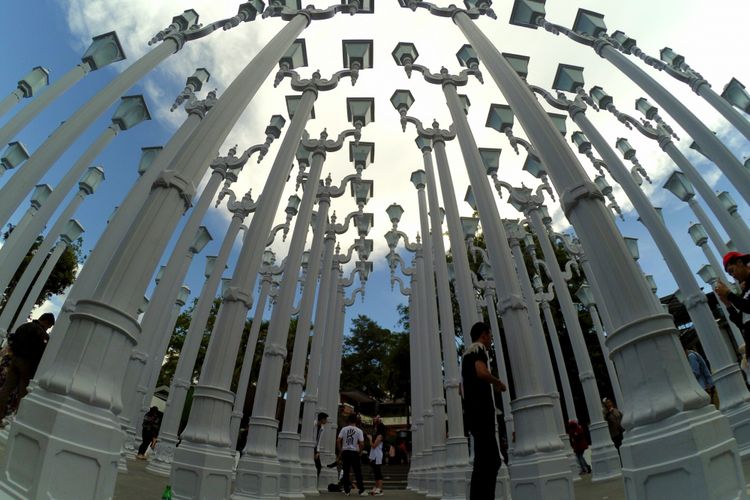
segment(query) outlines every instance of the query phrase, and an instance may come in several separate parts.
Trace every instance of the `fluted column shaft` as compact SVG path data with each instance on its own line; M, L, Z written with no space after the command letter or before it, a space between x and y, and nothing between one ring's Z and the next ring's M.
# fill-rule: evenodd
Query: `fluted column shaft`
M37 371L40 375L47 370L61 346L70 322L70 314L74 309L77 299L91 293L104 273L111 260L141 208L145 203L155 182L177 152L185 143L204 117L204 112L196 110L189 113L187 120L183 123L168 142L149 168L140 176L110 220L80 271L66 298Z
M291 472L282 469L281 486L290 485L298 481L298 491L308 491L312 489L312 475L316 474L313 459L314 442L308 442L303 446L301 433L298 433L301 401L305 379L305 366L308 362L308 346L313 309L321 266L323 247L330 203L330 196L318 194L318 209L306 272L306 278L301 299L295 336L295 342L288 379L286 403L284 413L282 431L278 436L279 457L297 464L303 464L299 470L294 464ZM292 479L290 475L298 475L299 479ZM304 474L309 476L305 484ZM310 351L312 356L312 345Z
M453 182L445 149L445 142L439 137L434 137L433 145L442 194L449 237L454 264L456 295L459 305L464 343L467 346L471 344L470 334L471 326L479 320L475 305L473 284L469 273L467 256Z
M743 416L750 410L750 396L740 369L724 341L708 304L707 300L678 245L672 237L663 221L610 146L582 112L573 113L574 120L591 141L606 163L613 178L625 191L663 256L680 289L685 296L685 306L693 322L714 374L714 382L722 400L721 410L729 417L731 426L741 453L750 453L750 434L745 431L747 423ZM601 279L597 273L597 280Z
M41 295L43 288L51 274L55 266L69 245L64 240L60 240L49 254L44 266L41 270L29 291L27 298L19 310L15 324L10 331L14 331L17 326L27 321L37 300Z
M426 181L427 201L425 201L424 189L418 189L420 212L420 223L422 234L428 234L427 212L429 213L431 229L430 239L425 241L425 245L434 257L433 267L429 265L428 269L434 269L440 327L440 333L442 344L448 428L447 448L445 456L447 469L443 482L443 495L447 498L465 498L465 478L463 473L468 465L468 457L467 442L464 434L463 415L459 390L460 378L455 343L454 319L450 297L450 290L444 244L441 218L431 149L425 148L422 152Z
M608 350L606 346L606 339L596 304L589 305L589 310L592 320L593 326L601 348L615 398L618 405L621 404L623 397L620 387L619 378L614 366L610 358Z
M738 248L750 248L750 231L744 221L738 222L724 207L714 191L701 174L670 139L665 138L659 141L660 146L685 175L730 237ZM717 239L723 243L723 239Z
M628 499L665 494L673 488L708 497L719 487L739 496L745 495L739 455L726 420L708 405L708 400L697 385L681 350L671 318L663 313L652 299L648 285L640 275L599 192L536 99L510 65L466 13L458 11L452 18L466 36L509 104L537 150L562 201L563 211L574 227L591 259L591 266L597 278L615 329L608 336L607 343L616 367L623 367L630 375L621 381L626 404L624 426L629 431L621 449L626 481L630 483ZM655 473L665 474L665 464L680 464L666 467L673 473L690 475L691 485L671 483L662 490L649 481ZM705 465L716 456L723 456L732 466L719 478ZM688 449L676 443L690 444L699 435L708 436L710 442ZM732 180L750 179L750 174L731 175ZM634 460L634 453L643 459ZM572 492L568 491L567 498L572 498Z

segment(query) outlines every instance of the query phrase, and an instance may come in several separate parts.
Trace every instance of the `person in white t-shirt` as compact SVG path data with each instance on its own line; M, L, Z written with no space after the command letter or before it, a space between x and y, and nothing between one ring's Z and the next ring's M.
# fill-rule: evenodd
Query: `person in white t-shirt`
M365 490L362 476L360 454L364 444L364 435L361 429L357 428L357 414L350 414L347 419L348 425L342 428L337 438L337 446L340 450L340 456L343 463L343 485L345 494L349 496L352 486L349 474L352 468L355 474L356 482L359 492L359 496L364 496L367 494Z

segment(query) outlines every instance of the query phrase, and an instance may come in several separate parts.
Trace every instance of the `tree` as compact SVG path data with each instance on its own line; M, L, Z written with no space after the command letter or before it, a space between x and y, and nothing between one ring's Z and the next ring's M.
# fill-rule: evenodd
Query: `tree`
M408 335L404 333L395 333L383 328L367 316L359 315L352 321L351 335L344 339L341 382L341 390L359 390L376 399L383 400L408 399L410 393L409 376L409 342Z
M40 305L53 296L63 293L74 281L80 264L83 260L82 245L82 238L78 238L70 245L65 250L56 264L35 303L36 305ZM37 249L41 244L44 238L40 235L36 239L14 274L2 298L2 304L4 305L32 259ZM7 240L15 226L9 223L7 229L2 235L3 240Z

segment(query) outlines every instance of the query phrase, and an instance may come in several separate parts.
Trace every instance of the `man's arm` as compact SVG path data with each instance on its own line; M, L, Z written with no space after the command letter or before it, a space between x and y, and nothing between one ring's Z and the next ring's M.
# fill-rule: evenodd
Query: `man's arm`
M716 293L725 305L734 307L739 311L746 313L750 313L750 299L745 299L741 296L734 293L723 281L719 280L716 286L715 291Z
M484 360L475 360L475 367L476 373L479 379L483 380L495 386L502 392L506 391L507 388L503 382L491 374Z

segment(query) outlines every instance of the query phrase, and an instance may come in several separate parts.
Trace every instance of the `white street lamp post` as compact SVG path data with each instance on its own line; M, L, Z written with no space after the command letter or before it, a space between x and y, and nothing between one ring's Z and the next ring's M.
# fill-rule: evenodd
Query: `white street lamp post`
M624 32L617 30L609 38L615 47L625 54L634 55L649 65L660 71L664 71L674 78L690 87L694 92L705 100L728 121L743 135L750 141L750 124L732 105L713 90L707 80L685 63L685 58L668 47L664 47L660 52L660 60L647 55L636 45L636 41L627 36Z
M90 167L85 175L80 179L78 192L63 210L54 224L47 233L30 261L6 302L0 318L0 337L5 337L8 331L13 331L20 321L25 322L26 317L30 310L23 314L24 309L18 310L24 297L34 281L37 274L42 267L58 236L62 234L64 230L70 229L70 219L83 201L86 196L94 193L98 186L104 179L104 171L99 167ZM62 246L64 250L66 244L61 241ZM38 294L32 303L36 301ZM70 241L77 239L77 236Z
M578 315L569 292L566 280L557 262L554 249L547 234L540 211L543 199L542 194L533 195L529 188L514 188L505 183L495 182L508 189L511 204L526 215L533 231L537 236L546 264L544 268L553 284L576 360L580 381L583 388L590 423L589 428L592 440L592 456L593 480L597 481L619 476L620 472L619 456L609 436L607 423L603 421L601 410L601 399L596 382L590 358L579 322Z
M17 167L29 158L29 154L24 145L20 142L10 142L8 146L0 159L0 177L7 171Z
M600 284L615 328L607 338L615 366L627 366L631 376L622 380L626 404L625 413L633 416L624 422L629 429L629 443L623 445L624 468L632 485L633 496L674 494L674 489L689 488L685 481L656 486L648 480L656 466L662 474L664 463L675 463L692 478L687 495L699 493L708 496L720 486L742 494L744 483L739 472L739 456L728 426L708 404L707 398L690 379L690 370L677 346L674 325L649 296L649 289L629 256L613 220L606 212L601 196L542 108L510 65L471 20L484 13L490 14L487 1L466 11L453 6L442 10L427 2L409 2L411 8L423 7L438 15L450 16L467 37L511 106L517 111L522 125L538 149L541 160L550 168L549 175L563 202L563 210L577 231L592 260L591 265ZM720 478L706 468L703 457L725 455L736 465ZM543 4L526 0L525 9L516 9L514 22L534 25ZM722 427L712 434L712 446L686 449L673 443L693 442L692 434L705 436L705 429L716 424ZM649 375L644 374L645 362L635 368L628 361L657 353L662 353L648 365ZM750 184L750 173L727 176L739 186ZM633 463L630 450L639 451L639 456L651 457L652 461ZM721 149L718 155L732 164L736 162L722 147L712 143L714 149ZM531 482L529 497L541 497L543 492ZM558 493L557 498L572 498L572 490L568 486L567 491ZM650 394L644 400L652 402L643 406L640 393L646 391ZM656 408L657 401L670 401L667 406ZM622 272L611 273L612 266L617 266ZM639 406L631 406L626 402L638 400ZM669 353L669 362L664 362L664 353ZM688 385L680 384L677 380L686 380ZM695 408L683 412L677 408ZM628 290L625 301L623 290ZM685 425L689 421L696 425Z
M687 202L695 215L706 231L715 247L722 256L726 254L729 250L728 246L706 213L695 198L695 194L690 183L681 171L674 171L662 186L683 202ZM733 240L735 244L741 244L740 241Z
M302 432L298 434L300 407L305 368L308 357L307 343L309 335L318 276L321 272L323 248L331 197L341 196L345 192L347 183L351 181L353 193L361 211L372 192L372 181L361 181L361 171L367 164L374 151L374 145L369 144L365 146L365 160L354 162L358 174L346 176L343 180L340 187L332 186L330 176L318 188L317 196L319 205L314 224L312 241L307 266L307 279L302 295L295 339L295 345L288 380L287 397L282 432L279 436L279 457L292 462L290 472L282 461L281 480L281 488L294 482L298 482L295 492L306 492L315 489L315 470L313 464L313 452L315 445L312 436L305 435L305 423L303 418ZM313 353L315 337L310 348L310 368L316 363L315 370L319 372L319 362L313 363ZM350 152L359 147L351 144ZM304 339L305 345L301 345L300 336ZM315 353L319 361L319 347ZM292 492L290 487L282 491Z
M426 140L432 140L445 210L445 215L454 262L456 277L456 297L459 304L460 318L464 342L465 346L471 343L469 336L471 326L479 320L475 304L473 286L471 280L458 207L452 178L445 148L445 141L455 138L455 133L440 129L436 120L432 124L432 128L425 129L420 120L406 115L414 99L404 99L394 102L397 95L404 96L407 91L397 90L391 100L401 116L402 127L405 129L407 123L412 123L417 129L420 136ZM413 68L425 72L426 68L412 64L416 58L416 49L413 44L400 42L392 53L397 64L404 66L409 76ZM428 82L436 84L436 80L426 77Z
M671 129L662 120L657 120L657 127L653 127L619 111L615 106L612 97L605 93L601 87L597 86L590 89L591 97L589 102L607 110L628 126L633 127L646 137L657 141L660 147L679 168L695 188L729 235L735 242L745 246L750 246L750 231L744 221L733 218L727 213L728 209L719 199L702 175L678 148L672 139ZM583 89L582 67L578 72L569 76L575 83L567 88L562 88L558 85L552 85L559 90L575 92L583 99L587 98ZM635 153L635 149L624 139L618 139L617 147L626 159L639 166ZM642 111L647 119L658 119L658 110L648 102L644 97L636 102L641 105L637 108ZM547 102L552 103L546 95ZM541 89L533 89L541 93ZM566 101L560 95L562 102Z
M160 429L160 438L154 451L154 456L146 469L159 475L169 475L170 468L178 438L177 434L187 392L192 382L192 375L210 311L222 273L227 264L231 249L242 226L243 219L255 208L249 194L237 203L232 198L228 203L229 210L234 213L217 257L207 257L206 278L192 316L190 324L170 386L169 396Z
M418 198L420 229L422 233L421 247L417 248L416 270L420 277L418 291L422 299L425 337L423 347L430 359L437 360L442 359L437 337L439 335L437 303L434 299L436 294L434 270L435 266L424 190L425 174L421 170L411 174L411 180L418 188ZM443 396L442 370L438 363L425 364L425 378L421 381L429 399L425 402L432 410L428 423L430 435L432 462L428 492L430 496L448 496L452 498L456 495L465 496L465 467L459 471L451 471L459 474L459 482L456 486L456 491L442 492L446 455L445 432L446 423L445 400ZM401 236L396 227L404 210L399 205L392 205L387 209L393 225L392 231ZM456 380L459 373L456 366ZM450 352L446 352L446 356L451 356Z
M187 41L205 36L226 23L226 19L197 30L198 14L191 9L175 17L162 38L163 42L130 66L93 97L71 117L55 130L51 136L40 146L27 162L24 169L20 171L0 189L0 221L7 221L31 188L52 166L55 162L68 148L112 103L151 70L168 57L182 48ZM245 12L243 20L253 20L256 13L251 2Z
M589 286L585 283L577 290L576 295L582 305L588 309L590 314L595 332L601 348L613 391L615 399L618 405L622 404L623 398L620 388L617 373L612 362L605 342L606 338L593 295Z
M506 330L514 333L509 339L510 360L519 364L512 370L516 376L517 399L512 402L517 431L516 452L510 471L513 496L524 495L525 490L530 497L551 496L558 498L572 498L572 482L563 445L555 431L552 395L546 394L538 378L523 375L537 372L541 360L534 359L527 308L523 301L517 280L504 280L498 283L498 298L502 306L499 311ZM459 77L448 75L447 71L437 75L430 74L422 67L413 65L415 53L406 60L402 59L402 64L423 71L427 78L441 83L452 118L476 200L493 271L500 276L514 276L515 268L507 241L488 182L485 176L481 158L467 120L463 105L456 91L456 85L466 85L468 74L478 74L474 57L469 70L464 70ZM452 19L463 29L462 15L470 25L469 19L462 11L458 11ZM540 466L542 458L545 463L543 481ZM491 47L489 41L485 39L484 43ZM426 1L417 5L426 5ZM550 120L544 115L544 121ZM524 398L531 398L532 403Z
M423 157L424 171L413 172L411 179L418 191L420 216L420 225L423 235L429 235L429 239L424 241L425 246L433 251L435 267L425 266L429 269L434 269L437 292L437 303L440 316L440 331L445 371L445 394L447 410L448 432L445 455L445 472L443 476L442 492L445 498L465 498L467 471L469 467L467 441L465 437L458 382L460 377L455 345L454 319L450 297L450 289L443 237L442 218L439 207L435 176L430 145L427 138L418 137L416 141ZM427 220L428 214L431 220L431 234ZM427 278L429 282L433 273L429 272ZM440 381L438 371L437 388Z
M58 97L64 93L84 77L91 72L126 58L116 33L112 31L92 38L92 42L82 57L80 63L48 87L45 92L38 96L15 115L0 130L0 147L5 145L35 117Z
M17 88L6 97L0 101L0 117L6 113L14 106L20 102L24 98L29 98L36 94L44 87L48 85L49 81L49 70L40 66L35 67L18 82Z
M128 130L145 120L150 120L150 116L143 97L139 95L123 97L120 105L112 117L112 124L105 129L88 149L81 156L61 180L31 221L22 231L14 231L0 250L0 290L5 290L10 280L36 238L77 181L96 158L117 135L121 131ZM19 173L23 172L29 165L25 165Z
M27 299L20 308L16 320L13 330L22 322L25 322L30 315L37 301L41 295L43 288L57 263L67 248L71 246L73 242L79 238L85 229L74 219L69 219L60 235L60 239L48 256L43 268L42 268L27 295Z
M139 170L143 172L109 221L104 231L86 260L85 264L78 275L66 298L37 371L41 374L48 369L63 342L64 337L70 323L70 314L74 309L78 299L91 293L98 283L135 218L147 199L155 182L180 148L182 148L192 133L216 101L215 93L209 93L207 99L200 101L192 101L185 106L189 116L159 153L157 148L142 148L142 153Z
M574 41L590 47L601 57L607 60L647 93L676 120L679 125L697 142L705 153L722 171L746 201L750 203L750 172L743 169L741 163L695 114L685 105L617 49L624 46L616 37L607 35L603 19L603 15L583 9L579 10L572 30L549 22L544 17L544 3L534 1L535 6L531 11L527 11L523 19L511 19L511 23L532 28L541 27L554 34L564 34ZM635 40L628 38L626 44L628 52L638 50ZM516 5L525 4L530 5L531 0L516 0Z
M278 122L266 128L266 142L247 149L240 157L236 157L236 147L229 150L228 156L215 158L210 165L212 172L206 185L195 205L192 209L166 265L163 277L153 293L148 307L141 321L141 330L148 333L132 351L123 385L123 392L126 403L121 417L130 442L126 447L130 450L134 449L139 439L142 418L150 406L153 374L161 365L160 361L164 353L161 349L162 344L165 350L173 329L166 324L170 321L170 316L162 314L174 301L175 296L188 270L194 254L191 250L201 223L222 182L226 179L227 184L236 180L239 173L253 153L258 152L262 153L273 140L280 135L284 119L277 115ZM210 241L210 237L202 246Z
M301 208L293 233L286 262L286 269L280 287L276 305L272 313L257 384L258 389L256 393L249 425L247 446L238 466L238 482L233 495L238 498L252 497L256 495L281 495L295 498L301 495L301 471L299 467L299 452L293 445L277 451L276 441L278 425L275 420L278 390L283 362L286 355L286 341L302 258L323 165L327 151L336 151L342 147L345 138L353 135L358 142L361 127L367 124L371 119L357 118L351 113L352 100L348 100L350 116L355 128L342 132L335 141L328 141L325 130L318 141L310 141L305 137L302 142L305 149L312 150L312 157ZM305 82L316 90L319 85L323 91L335 87L340 77L351 74L351 70L342 70L328 82ZM291 380L290 386L297 390L297 400L301 396L302 378L299 374ZM309 336L301 335L295 345L306 352ZM285 438L292 433L297 437L297 411L293 431L289 431ZM282 468L292 470L288 475L280 476ZM280 481L289 478L289 483Z

